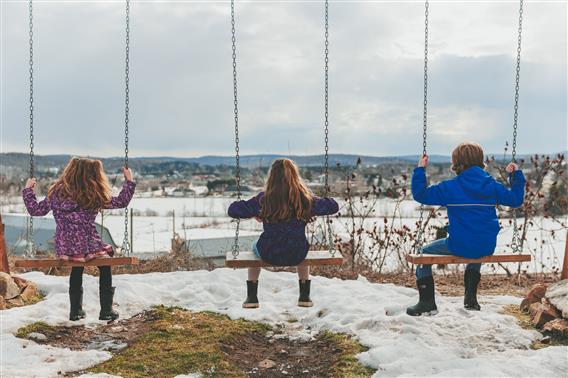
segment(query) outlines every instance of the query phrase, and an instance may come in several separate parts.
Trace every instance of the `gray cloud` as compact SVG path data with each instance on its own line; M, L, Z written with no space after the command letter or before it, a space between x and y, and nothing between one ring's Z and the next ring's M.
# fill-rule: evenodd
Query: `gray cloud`
M228 4L218 2L132 2L132 121L131 148L134 155L176 155L233 154L232 81ZM399 3L331 2L331 60L331 151L370 154L407 154L420 152L422 77L423 3ZM120 155L122 150L123 117L124 11L122 3L39 3L35 7L37 153L75 153L97 155ZM323 11L321 3L307 2L276 3L263 1L242 3L237 7L241 141L242 153L276 152L297 154L320 153L323 148ZM430 151L445 154L459 141L467 139L481 141L488 151L499 152L511 135L517 3L435 2L431 3ZM519 145L521 152L552 152L566 149L567 102L566 91L566 3L526 3L522 70ZM27 12L26 3L2 2L2 151L24 151L27 147Z

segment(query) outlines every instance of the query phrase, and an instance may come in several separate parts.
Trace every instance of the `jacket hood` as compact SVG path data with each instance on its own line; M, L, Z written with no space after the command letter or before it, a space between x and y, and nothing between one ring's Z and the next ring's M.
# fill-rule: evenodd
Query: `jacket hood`
M495 195L493 184L495 179L481 167L475 166L464 171L457 176L457 180L464 191L466 193L472 197L482 199L489 198L493 198Z

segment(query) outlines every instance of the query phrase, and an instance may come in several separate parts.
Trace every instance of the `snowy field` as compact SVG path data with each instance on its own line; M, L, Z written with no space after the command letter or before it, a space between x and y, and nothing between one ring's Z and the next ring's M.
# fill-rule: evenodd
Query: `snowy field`
M169 251L174 232L189 241L212 238L233 238L235 224L226 214L227 206L235 199L228 197L213 197L171 198L149 198L135 197L130 205L139 215L134 217L134 235L133 242L134 252L145 257ZM533 262L523 264L523 269L532 272L548 272L562 265L568 218L563 216L559 222L541 217L535 217L527 235L524 252L533 254ZM404 225L414 230L419 213L417 203L411 200L401 202L395 224L398 228ZM390 199L380 199L375 204L375 216L365 220L363 226L370 230L374 224L383 226L383 216L392 216L397 203ZM120 245L122 241L124 228L124 219L120 211L106 211L104 218L104 224L109 230L115 242ZM507 245L511 242L512 231L508 226L508 220L503 220L504 228L498 236L496 252L511 252ZM4 199L4 204L0 208L3 213L24 213L25 209L20 197ZM254 236L259 235L263 225L253 220L241 221L241 235ZM344 217L333 222L334 232L345 240L349 239L347 224L351 223L349 218ZM386 258L384 271L395 270L400 267L398 257L393 254ZM443 224L446 220L444 215L440 219L434 220L433 224ZM551 238L551 230L555 230L555 237ZM358 218L356 224L361 222Z
M284 323L292 337L309 338L322 329L352 334L371 349L359 355L360 362L378 369L376 377L415 376L460 377L566 377L568 358L568 348L556 346L537 350L529 349L530 343L542 336L536 331L522 329L513 317L499 313L505 304L518 304L520 299L512 297L481 297L482 312L469 312L463 309L461 297L438 297L439 314L432 317L412 318L404 313L406 306L415 303L417 296L416 290L390 285L370 283L363 278L352 282L314 276L312 286L314 308L297 308L297 278L294 274L262 272L259 293L261 308L257 310L245 310L240 307L245 295L246 272L241 270L218 269L210 272L202 271L115 276L114 282L117 287L116 299L122 319L158 304L181 306L194 311L206 310L226 314L232 318L243 318L270 323ZM56 377L58 373L81 370L110 358L110 353L95 350L77 351L40 345L32 341L17 339L12 335L18 328L35 321L43 321L55 325L78 324L67 321L68 310L67 277L46 276L35 271L22 276L37 283L47 299L35 305L2 311L0 338L2 362L1 377ZM77 323L92 326L98 323L98 288L96 278L85 275L85 307L87 318ZM292 319L298 319L297 323L287 323Z

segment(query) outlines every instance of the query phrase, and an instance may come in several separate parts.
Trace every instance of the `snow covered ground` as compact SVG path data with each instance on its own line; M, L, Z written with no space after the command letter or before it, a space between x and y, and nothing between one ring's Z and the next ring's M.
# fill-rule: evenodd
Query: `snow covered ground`
M529 350L530 343L541 336L538 332L526 330L517 325L515 318L498 313L505 304L519 304L519 299L512 297L481 297L482 312L468 312L462 308L462 298L438 296L439 315L433 317L411 318L404 313L405 307L417 300L416 290L391 285L373 284L362 278L356 281L344 281L319 277L313 278L313 299L316 305L311 309L297 308L297 277L290 273L263 272L260 281L260 294L261 308L257 310L245 310L240 306L245 294L246 271L240 270L218 269L213 271L182 272L116 276L113 281L117 287L116 299L122 318L128 317L157 304L174 305L197 311L208 310L226 314L233 318L243 318L270 323L281 322L291 327L290 333L298 337L309 337L322 329L355 334L370 350L359 355L361 362L379 369L376 376L387 377L399 376L480 377L512 376L517 377L566 377L568 358L568 347L550 347L539 350ZM46 276L35 271L22 276L36 282L47 298L36 305L2 311L0 337L3 377L54 377L60 372L80 370L110 358L110 354L93 350L79 352L39 345L31 341L17 339L12 334L21 326L40 320L52 324L72 324L66 320L68 314L67 277ZM80 323L90 326L98 323L98 295L96 278L87 275L84 282L86 319ZM292 319L298 319L297 323L287 323Z

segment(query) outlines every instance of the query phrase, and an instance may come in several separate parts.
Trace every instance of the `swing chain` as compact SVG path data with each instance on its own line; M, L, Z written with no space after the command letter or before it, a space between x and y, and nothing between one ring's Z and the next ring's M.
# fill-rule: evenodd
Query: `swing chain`
M517 130L518 124L519 89L520 74L521 52L522 32L523 10L523 0L519 0L519 20L518 29L516 69L515 84L514 109L513 120L513 129L512 152L512 162L516 163ZM512 215L512 220L513 234L511 243L511 247L514 253L521 253L523 242L519 234L517 219L517 210L513 208Z
M429 14L429 2L425 1L425 26L424 30L425 34L424 45L424 69L423 114L423 133L422 135L423 139L422 143L423 151L423 156L427 154L427 116L428 94L428 48L429 24L428 20ZM424 217L423 215L424 211L424 207L421 203L420 208L419 220L417 225L418 227L414 249L414 253L416 254L418 249L422 255L422 248L424 241L424 231L423 227Z
M325 0L325 32L324 55L325 57L324 62L325 66L324 73L324 115L325 137L324 175L324 192L324 196L327 197L330 191L329 182L329 5L328 0ZM335 252L333 234L330 217L327 215L325 220L326 224L326 229L328 248L330 253L334 258Z
M429 31L428 28L429 24L428 20L429 12L429 4L427 0L425 3L425 37L424 44L425 42L424 53L424 82L423 113L423 141L422 145L423 149L423 155L427 155L427 121L428 89L428 35Z
M236 43L235 18L235 1L231 0L231 12L232 56L233 79L234 119L235 145L235 160L236 164L235 171L235 179L237 194L237 199L241 200L241 189L240 166L239 128L238 127L239 123L238 112L238 102L237 79L237 66ZM233 258L236 259L240 253L239 242L239 237L240 219L236 218L236 225L234 241L232 251Z
M126 20L125 18L126 28L125 30L126 34L125 40L126 44L125 51L125 116L124 120L125 124L124 132L125 134L124 165L128 170L129 158L128 160L129 147L128 149L129 141L129 94L130 90L129 86L130 78L129 80L130 62L130 0L126 0ZM122 247L122 253L130 256L131 248L129 237L129 233L128 229L129 223L129 218L128 216L129 210L127 206L124 211L124 233Z
M28 6L29 14L29 142L30 140L29 146L30 150L29 155L29 178L33 178L35 174L34 138L34 78L33 57L34 53L33 48L33 1L29 0L29 8ZM26 235L27 247L26 253L29 257L33 257L35 254L35 247L33 235L33 230L34 226L33 217L29 215L28 220L27 231Z

